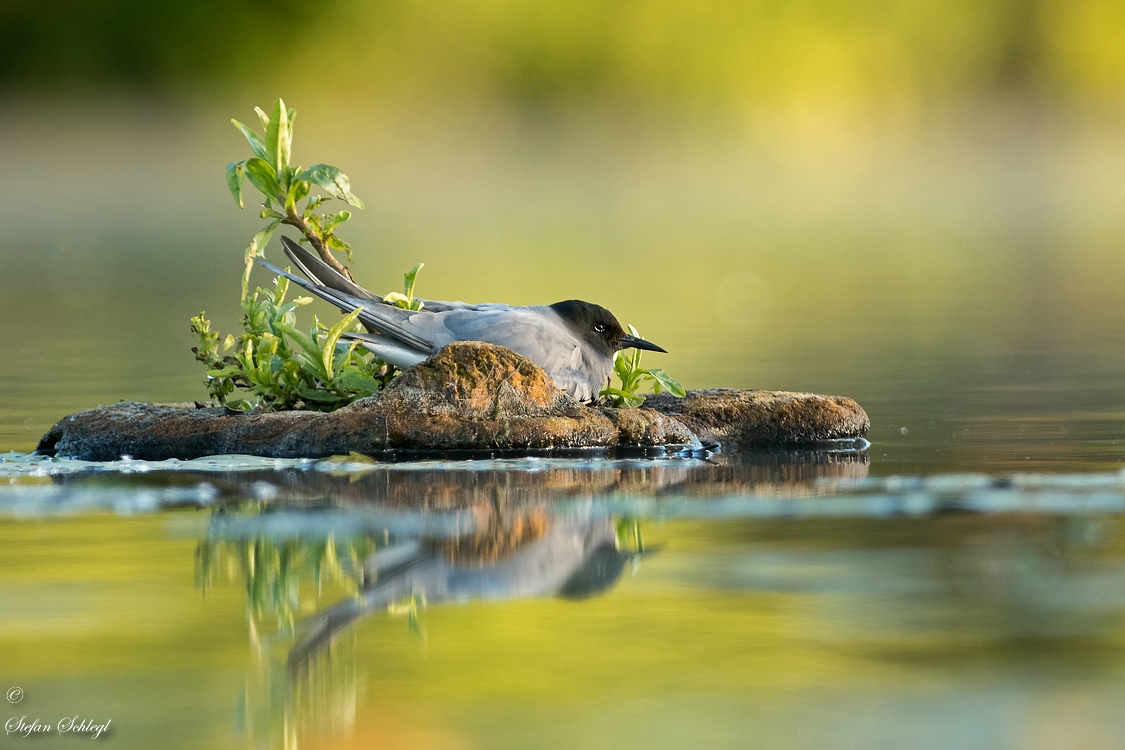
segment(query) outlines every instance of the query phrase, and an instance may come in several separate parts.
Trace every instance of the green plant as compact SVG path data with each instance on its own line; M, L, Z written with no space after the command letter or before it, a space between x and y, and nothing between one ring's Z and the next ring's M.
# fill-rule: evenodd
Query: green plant
M391 292L383 297L384 302L395 305L403 309L412 310L421 310L424 306L422 300L416 300L413 295L417 275L424 265L423 263L419 263L404 273L404 293Z
M620 351L616 353L614 361L614 371L619 381L619 388L609 387L602 390L599 395L608 400L611 405L618 407L639 407L644 403L645 397L637 392L645 382L650 382L653 393L658 395L665 390L680 398L685 396L686 392L682 385L661 369L641 367L641 351L634 349L630 355ZM631 334L639 337L639 332L630 324L627 328Z
M325 262L351 279L350 271L333 256L333 251L344 251L351 262L351 247L334 233L352 215L346 210L326 214L315 211L330 198L310 194L314 186L355 207L363 208L362 202L351 193L349 179L336 167L319 163L308 169L290 165L295 112L278 99L271 115L254 108L266 132L264 136L236 120L231 120L249 142L253 157L227 165L226 182L240 208L243 204L243 187L246 179L262 194L261 217L271 222L255 235L246 251L241 296L243 335L220 337L203 313L191 319L191 329L200 343L191 350L208 369L206 383L212 399L234 410L335 409L380 390L396 372L394 367L383 363L353 341L342 340L344 332L364 330L357 324L358 310L328 328L315 319L307 332L297 327L296 309L312 301L307 296L285 301L290 282L283 278L275 278L272 291L260 287L249 295L249 277L256 257L260 257L274 232L282 223L296 227ZM404 294L392 293L386 301L408 309L421 309L423 303L413 295L421 263L405 273ZM230 399L238 390L246 393L246 398Z
M199 338L199 346L192 349L197 359L208 367L206 384L212 398L236 410L260 409L269 410L299 409L332 410L378 391L391 375L387 366L365 350L357 349L358 343L340 341L344 332L355 329L359 310L347 315L329 329L315 318L311 329L307 333L296 328L296 309L312 301L303 297L286 302L289 280L278 277L272 290L260 288L242 302L244 332L238 339L228 334L220 347L220 335L213 331L203 312L191 319L192 332ZM248 391L249 399L227 400L237 390ZM233 349L232 355L221 354Z
M248 180L263 196L260 217L271 222L256 234L245 252L245 268L242 281L242 298L246 297L254 258L260 256L278 226L284 223L295 227L329 266L351 279L350 270L336 258L332 251L345 251L349 264L352 260L351 247L335 234L335 229L352 217L349 210L318 214L315 210L333 197L362 210L365 205L351 191L349 179L337 167L319 163L307 169L291 165L292 136L296 110L287 108L279 97L270 116L256 106L255 111L265 132L264 136L237 120L231 121L249 143L253 157L230 163L226 169L227 185L238 206L243 207L243 180ZM323 189L329 197L311 194L314 186Z

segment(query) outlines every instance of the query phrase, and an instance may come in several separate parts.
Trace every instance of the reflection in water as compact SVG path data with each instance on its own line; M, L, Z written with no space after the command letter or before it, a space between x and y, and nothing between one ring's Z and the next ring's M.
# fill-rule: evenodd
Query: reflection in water
M219 582L239 581L245 590L247 622L254 667L248 674L236 714L236 727L262 747L275 746L278 739L285 748L297 748L298 729L321 733L345 730L354 724L356 705L356 669L353 638L334 639L299 675L288 671L278 654L307 613L315 610L323 594L359 597L363 583L363 561L376 547L375 539L361 537L338 542L330 534L325 540L275 539L266 536L237 540L206 539L196 548L196 582L204 595Z
M351 594L356 594L362 584L362 560L375 548L374 540L364 538L352 539L339 546L331 535L326 540L313 542L296 539L274 540L266 537L232 542L203 541L196 551L196 582L204 593L213 586L217 576L225 573L227 578L242 577L245 587L252 643L256 645L260 642L259 625L264 621L274 620L278 630L292 629L301 607L301 580L310 578L318 596L326 582Z
M316 506L331 497L331 506L420 510L465 510L480 506L539 503L568 499L621 495L652 497L780 496L795 497L823 494L822 483L827 480L849 482L865 478L868 473L868 454L858 449L822 450L789 448L730 455L719 454L705 460L680 458L623 460L515 459L397 463L377 462L357 454L295 467L208 472L206 480L224 497L236 500L245 496L248 485L259 498L295 507ZM164 471L158 482L172 482ZM191 470L182 472L189 479Z
M1034 670L1049 661L1115 661L1121 654L1116 638L1125 614L1125 553L1120 519L1106 516L979 514L938 510L926 516L732 519L719 524L682 521L660 527L662 545L672 548L673 567L646 571L647 586L667 583L720 598L734 594L769 610L768 597L798 597L813 611L800 636L816 644L832 644L871 664L948 668L959 663L1012 662ZM206 592L220 574L243 585L257 667L248 678L241 721L249 736L263 747L269 737L294 750L308 740L351 735L364 710L367 685L357 653L356 624L380 611L404 619L404 630L425 642L424 611L443 602L494 601L531 597L590 598L609 593L645 550L644 532L655 522L603 514L597 501L548 508L542 503L491 488L493 501L469 507L472 523L442 525L425 522L449 508L399 510L399 519L414 518L412 525L366 529L355 538L315 537L317 524L277 526L271 503L213 513L209 536L197 550L197 579ZM308 521L324 514L324 504L301 514Z
M497 503L489 517L468 532L437 537L371 532L348 540L268 537L223 538L227 532L251 527L230 525L224 511L216 515L211 534L196 549L196 583L205 594L221 578L240 581L245 590L248 628L257 668L247 679L238 722L256 742L281 736L285 749L296 750L302 736L346 733L354 725L357 701L354 625L362 618L383 610L405 617L410 631L423 637L419 609L443 602L550 596L579 599L597 596L613 586L627 565L645 552L640 522L634 519L551 517L537 504L512 513ZM259 508L245 518L251 523L263 513ZM322 600L335 601L331 606L319 607Z
M619 550L616 528L608 518L585 520L562 520L546 523L538 537L524 537L511 544L506 529L497 524L484 533L435 544L420 540L399 541L368 556L364 570L367 583L359 594L301 624L305 632L288 657L291 665L298 667L359 618L403 599L430 603L478 599L497 600L522 597L559 595L571 598L584 598L601 593L616 581L631 555Z
M270 502L272 506L304 509L326 505L392 513L405 510L468 512L493 503L519 505L596 497L673 498L738 497L800 498L831 494L868 476L868 458L863 448L841 448L765 450L706 458L592 459L587 460L534 458L393 463L379 462L357 454L324 460L266 459L249 456L218 456L193 460L86 462L16 453L0 454L0 479L8 480L0 510L23 515L112 508L120 512L149 512L169 507L223 506L250 498Z

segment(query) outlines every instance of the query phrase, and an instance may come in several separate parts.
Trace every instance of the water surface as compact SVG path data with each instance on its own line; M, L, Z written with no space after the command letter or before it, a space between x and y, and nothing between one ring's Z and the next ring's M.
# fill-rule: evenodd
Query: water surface
M1122 680L1125 664L1125 474L943 475L923 479L870 477L868 455L855 451L830 455L791 451L738 457L622 461L529 459L444 463L377 464L358 459L313 462L233 458L102 465L8 454L1 463L0 637L6 656L3 676L27 696L8 714L57 719L65 715L113 719L107 741L123 747L599 747L633 746L784 747L1052 747L1081 736L1088 747L1118 747L1125 741ZM40 747L67 746L73 737L38 738Z

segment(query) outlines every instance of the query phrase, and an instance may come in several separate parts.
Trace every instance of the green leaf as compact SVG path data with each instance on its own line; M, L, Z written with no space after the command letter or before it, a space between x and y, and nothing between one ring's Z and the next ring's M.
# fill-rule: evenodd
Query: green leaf
M636 394L626 392L622 390L608 387L600 392L599 396L608 396L622 404L631 407L640 407L644 402L644 397Z
M629 363L626 357L620 352L616 352L614 360L614 369L619 378L623 380L629 376Z
M231 121L242 133L249 143L255 156L259 158L266 158L267 154L264 141L260 135L237 120L233 118Z
M245 175L245 161L229 163L226 169L226 179L228 187L239 208L244 208L241 192L242 185Z
M349 263L352 262L352 254L350 245L333 234L327 234L324 238L324 242L329 248L333 250L346 252Z
M322 365L319 356L311 356L306 352L297 352L292 358L314 381L318 380L325 383L328 379L327 374L323 372Z
M309 355L319 361L321 357L321 350L315 339L304 332L282 323L276 323L275 328L293 340Z
M282 122L283 112L280 98L275 103L272 115L265 127L265 143L267 151L267 160L279 174L282 168L279 156L279 142L284 126Z
M270 119L268 115L259 107L255 106L254 111L258 117L261 123L264 130L268 129L270 123Z
M275 104L273 113L266 126L265 144L267 151L267 161L275 168L277 177L284 181L285 170L289 162L289 133L288 112L282 99L278 98Z
M405 295L413 307L413 302L414 291L417 275L423 267L425 263L419 263L404 273L404 291Z
M294 120L297 113L295 109L289 108L286 113L286 123L284 143L284 151L285 163L287 167L292 164L291 157L293 132Z
M343 210L338 212L324 216L321 224L321 228L324 233L329 233L342 224L351 218L351 212L347 210Z
M287 277L279 276L274 279L274 289L272 295L272 300L275 305L282 305L289 289L290 281Z
M382 302L404 309L410 309L410 300L404 295L398 292L392 292L382 297Z
M256 409L257 405L250 401L243 399L238 399L233 401L227 402L223 405L227 408L234 411L251 411Z
M296 175L298 179L303 179L322 188L334 197L344 201L363 210L364 204L350 192L350 180L336 167L324 164L317 164L303 171Z
M648 374L658 383L671 393L678 398L682 398L686 396L686 391L682 385L676 380L667 374L664 370L656 368L648 370Z
M357 308L340 320L329 330L321 352L322 361L326 373L330 375L334 372L333 361L336 345L342 334L353 326L361 313L363 308Z
M634 348L631 357L631 369L635 372L640 370L641 354L641 350ZM642 338L637 330L633 325L629 324L627 327L630 334L638 338Z
M380 389L380 385L374 378L361 372L353 367L348 367L342 374L339 381L342 386L349 391L356 392L377 393Z
M309 182L299 179L293 179L288 187L285 208L294 208L297 202L305 198L309 193L311 186Z
M276 170L264 159L255 157L247 160L245 164L246 174L252 184L261 192L268 197L284 201L282 190L277 180Z
M304 400L320 403L336 403L343 400L340 396L334 393L324 391L320 391L306 388L298 388L298 392Z
M264 229L255 234L245 252L245 266L241 286L241 298L244 302L247 296L249 280L253 265L254 258L264 255L263 251L281 221L275 220Z
M332 371L333 382L338 384L338 379L347 367L349 367L354 353L361 343L357 340L353 340L351 343L345 346L342 342L337 344L337 350L333 373Z

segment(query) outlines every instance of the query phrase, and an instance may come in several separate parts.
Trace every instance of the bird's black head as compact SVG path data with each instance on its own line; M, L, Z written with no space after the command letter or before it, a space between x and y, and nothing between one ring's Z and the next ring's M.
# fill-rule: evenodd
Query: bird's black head
M666 352L661 347L629 334L625 331L612 313L603 307L579 300L569 300L556 303L550 306L568 325L581 338L595 349L608 356L619 350L631 347L661 352Z

